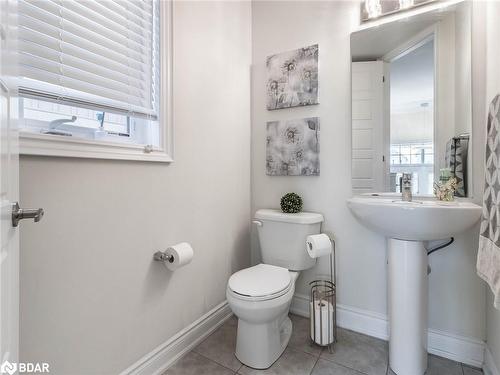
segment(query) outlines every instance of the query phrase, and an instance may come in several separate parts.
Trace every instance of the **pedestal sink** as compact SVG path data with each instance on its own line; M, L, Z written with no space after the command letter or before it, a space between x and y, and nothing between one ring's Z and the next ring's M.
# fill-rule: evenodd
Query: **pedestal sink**
M388 310L390 330L389 343L389 360L391 369L398 375L423 375L427 367L427 303L428 299L427 254L423 241L447 239L470 228L479 220L482 210L480 206L466 201L443 202L432 199L418 200L406 202L393 198L383 198L367 196L350 198L347 203L356 218L366 226L388 238Z

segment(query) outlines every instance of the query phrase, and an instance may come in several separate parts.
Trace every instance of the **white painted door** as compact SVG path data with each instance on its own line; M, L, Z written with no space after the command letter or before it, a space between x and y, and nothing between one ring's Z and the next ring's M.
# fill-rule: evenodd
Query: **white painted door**
M5 362L18 363L19 317L19 240L18 229L12 226L11 216L13 203L18 201L18 160L16 90L11 84L15 69L15 63L13 54L15 42L13 22L15 22L14 11L15 2L9 0L0 0L0 31L1 35L0 56L0 207L1 211L0 222L0 244L1 248L0 267L0 360L3 365L0 369L9 374L16 369Z
M352 62L352 186L354 194L360 194L370 192L381 192L385 190L384 185L385 165L389 155L384 155L384 61L371 61L369 62Z

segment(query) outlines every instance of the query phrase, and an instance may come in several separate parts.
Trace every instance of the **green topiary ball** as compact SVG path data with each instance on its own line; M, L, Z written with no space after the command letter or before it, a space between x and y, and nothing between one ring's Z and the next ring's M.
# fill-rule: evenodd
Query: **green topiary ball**
M301 212L303 202L301 197L297 194L292 192L293 193L288 193L284 195L281 199L280 205L283 212L286 213L297 213Z

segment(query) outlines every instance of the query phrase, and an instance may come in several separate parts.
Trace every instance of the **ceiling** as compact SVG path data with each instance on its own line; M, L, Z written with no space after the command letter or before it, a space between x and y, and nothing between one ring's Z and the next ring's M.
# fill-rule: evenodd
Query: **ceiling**
M408 53L402 57L390 63L390 87L391 111L396 111L418 107L423 103L432 104L434 93L434 40L430 41Z
M432 142L434 130L433 121L434 75L434 40L431 40L394 61L390 63L390 95L391 117L390 135L392 143Z

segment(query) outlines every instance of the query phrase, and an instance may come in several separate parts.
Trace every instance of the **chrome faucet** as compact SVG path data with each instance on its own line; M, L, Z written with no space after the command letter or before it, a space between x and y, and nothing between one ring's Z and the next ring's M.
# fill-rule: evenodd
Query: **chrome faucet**
M401 185L402 196L402 200L405 201L411 202L412 200L412 174L410 173L403 173Z

